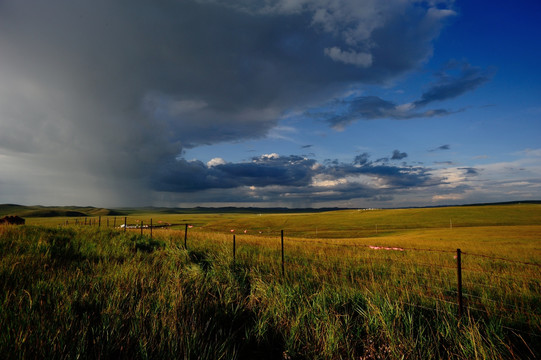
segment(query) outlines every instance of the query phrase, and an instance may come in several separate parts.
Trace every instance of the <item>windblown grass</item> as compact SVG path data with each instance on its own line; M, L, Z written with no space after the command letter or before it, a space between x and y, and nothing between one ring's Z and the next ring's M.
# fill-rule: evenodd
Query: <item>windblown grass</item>
M286 231L285 274L282 273L278 225L262 235L251 228L252 235L237 235L236 262L232 256L232 235L195 227L188 232L188 249L184 249L184 231L154 230L152 240L148 233L91 227L0 227L0 353L7 358L110 358L267 359L434 358L464 359L483 358L533 358L541 356L541 300L539 268L535 265L501 261L467 254L490 254L540 264L538 225L500 227L496 232L487 228L457 229L420 229L368 238L330 238L290 237ZM456 262L453 251L459 247L463 250L465 315L458 319L456 301ZM364 245L436 249L442 252L377 250Z

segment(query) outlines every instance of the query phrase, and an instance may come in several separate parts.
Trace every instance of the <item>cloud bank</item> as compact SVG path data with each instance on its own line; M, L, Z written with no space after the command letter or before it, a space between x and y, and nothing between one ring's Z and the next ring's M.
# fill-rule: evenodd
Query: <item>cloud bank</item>
M284 159L244 164L206 164L178 159L184 149L204 145L264 137L276 126L284 112L325 103L351 84L382 84L416 68L432 54L432 44L448 18L455 15L450 1L425 2L397 0L383 2L370 0L265 1L165 0L158 3L148 0L75 2L66 0L36 1L5 0L0 3L0 147L3 164L11 164L0 175L11 193L31 194L32 189L42 189L43 196L58 202L92 198L94 203L138 205L152 202L154 198L141 195L146 190L174 191L197 190L201 187L231 189L239 185L228 180L233 175L247 186L304 186L314 179L313 161L292 157L286 159L294 165L285 167ZM363 97L350 102L351 113L327 121L333 126L343 126L357 118L373 119L382 117L435 116L445 113L442 109L402 115L395 104L375 97ZM450 79L442 75L414 107L460 94L483 83L476 70L465 65L457 78ZM339 171L347 173L345 166L329 168L317 176L331 176L335 182ZM415 181L397 170L388 184ZM361 174L361 170L351 166L351 171Z
M310 117L316 118L326 122L335 129L342 130L346 126L358 120L369 120L382 119L405 120L416 118L428 118L444 116L463 111L462 109L452 110L440 108L424 110L422 108L434 102L452 99L475 89L490 80L494 74L494 70L484 70L464 62L451 61L435 74L437 78L421 96L418 100L410 103L400 104L374 96L359 96L340 98L336 98L327 104L327 111L315 110L309 110L305 113Z
M207 165L199 161L178 160L168 166L164 172L154 179L154 190L162 192L182 193L184 197L192 198L197 191L199 198L208 196L211 201L235 202L241 199L245 202L267 202L273 199L289 206L298 206L318 202L332 202L355 199L371 199L383 196L388 197L407 190L434 187L444 184L445 180L431 174L431 169L418 166L388 164L388 158L371 161L369 154L364 153L354 157L353 162L347 163L331 160L321 163L309 158L294 155L284 156L270 154L252 158L250 162L236 163L228 163L224 161L213 161ZM391 160L398 160L407 157L406 153L394 150ZM464 169L473 175L474 169ZM219 192L224 189L232 189L235 191Z

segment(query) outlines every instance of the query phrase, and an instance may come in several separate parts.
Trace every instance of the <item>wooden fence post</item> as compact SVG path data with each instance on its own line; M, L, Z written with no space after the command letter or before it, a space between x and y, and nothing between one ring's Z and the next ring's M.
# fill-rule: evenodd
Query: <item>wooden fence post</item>
M98 225L98 227L101 227L101 216L99 216Z
M285 276L284 256L284 232L285 231L281 230L281 247L282 265L281 263L282 269L282 275Z
M185 229L184 242L184 246L187 251L187 238L188 224L185 224Z
M145 221L141 220L140 230L141 236L142 238L143 234L143 228L144 222Z
M457 256L456 254L457 262L457 284L458 290L457 294L458 308L458 313L459 319L463 314L463 306L462 285L462 281L461 260L461 250L457 248Z
M127 222L127 217L124 217L124 232L126 232Z
M116 228L116 215L114 218L113 227Z

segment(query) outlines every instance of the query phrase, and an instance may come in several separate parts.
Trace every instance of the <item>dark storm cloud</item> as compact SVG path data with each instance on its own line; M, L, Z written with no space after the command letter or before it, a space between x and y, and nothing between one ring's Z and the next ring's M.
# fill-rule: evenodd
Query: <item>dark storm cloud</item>
M336 129L341 129L353 122L360 120L391 119L396 120L405 120L417 118L428 118L448 115L463 111L463 109L456 110L438 109L418 110L435 101L441 101L454 98L474 89L489 81L493 75L493 71L483 70L466 63L449 62L437 75L437 81L430 85L429 90L422 94L420 99L411 103L401 105L389 100L386 100L376 96L365 96L343 99L336 99L326 105L331 111L306 111L308 116L324 120ZM452 72L458 71L458 75Z
M479 170L475 168L470 167L466 167L464 168L457 168L464 171L466 176L474 176L479 175Z
M448 144L444 144L446 145L442 145L433 149L427 150L430 152L432 152L444 150L450 150L450 145Z
M357 155L354 159L353 164L356 165L361 165L361 166L365 165L370 164L369 159L370 155L367 153L363 153L359 155Z
M394 150L392 155L391 160L400 160L406 158L408 156L407 153L403 152L401 152L398 150Z
M36 1L4 0L0 7L0 149L11 154L32 154L36 173L44 169L51 170L61 181L84 190L98 186L111 186L113 195L101 195L108 200L115 196L125 203L134 200L130 188L144 188L162 178L184 179L184 186L175 181L171 188L197 188L200 184L219 184L214 175L235 173L262 185L266 181L252 174L250 166L239 165L210 170L203 164L175 161L183 149L206 144L264 137L285 111L325 102L334 94L350 84L381 84L419 66L431 54L431 42L438 34L446 18L454 14L443 1L436 6L416 1L394 0L386 3L348 0L250 2L246 1L152 1L148 0L75 2L66 0ZM351 107L360 117L375 118L392 111L392 105L380 99L359 99ZM286 180L304 181L302 163L298 173L292 170L284 174ZM267 165L266 179L278 179L277 170ZM330 123L337 126L353 121L347 118ZM423 115L436 116L441 109Z
M203 198L216 202L238 201L239 197L245 201L264 202L273 199L301 206L306 202L337 201L355 198L369 198L396 193L414 188L431 187L443 183L442 179L432 176L428 168L404 164L397 166L369 160L369 155L365 153L355 157L351 163L345 163L335 160L320 164L314 160L293 155L281 157L275 154L262 156L243 163L227 163L211 166L198 161L178 160L170 165L165 172L154 178L154 191L183 193L189 198ZM228 189L228 192L218 193L220 189ZM357 181L358 177L363 177L366 181Z
M369 163L363 166L358 166L347 164L341 164L324 169L325 174L330 175L334 178L341 178L353 175L367 175L379 179L387 185L391 187L398 187L396 188L419 186L428 185L432 185L432 179L428 169L420 167L406 166L394 166L383 164Z
M414 103L416 107L424 106L435 101L441 101L454 98L473 90L490 80L494 76L493 71L483 70L477 67L474 67L467 63L450 62L446 67L437 74L438 80L430 86L429 90L422 94L421 99ZM453 74L453 71L457 71L457 74Z
M263 156L259 158L253 158L251 162L239 163L228 163L210 166L198 161L177 160L162 169L161 173L154 177L154 189L160 191L168 191L177 192L194 191L215 188L225 189L246 186L256 186L261 187L274 185L279 186L289 186L302 187L310 184L313 173L311 167L315 164L315 160L294 156L276 158Z
M420 112L416 111L414 107L401 107L394 102L382 99L376 96L363 96L352 99L344 100L337 100L329 106L334 109L328 112L319 112L315 113L309 111L305 114L312 117L322 119L330 124L334 128L340 129L358 120L390 119L399 120L406 120L416 118L428 118L448 115L454 112L443 109L433 109ZM335 110L337 108L341 110Z

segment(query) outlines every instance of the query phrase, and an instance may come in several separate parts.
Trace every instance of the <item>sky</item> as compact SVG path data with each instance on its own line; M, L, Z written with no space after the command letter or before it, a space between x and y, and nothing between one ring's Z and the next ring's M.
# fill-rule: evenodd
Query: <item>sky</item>
M113 207L130 206L212 206L377 208L448 205L541 199L541 30L539 1L395 0L98 0L90 1L68 0L0 0L0 203Z

